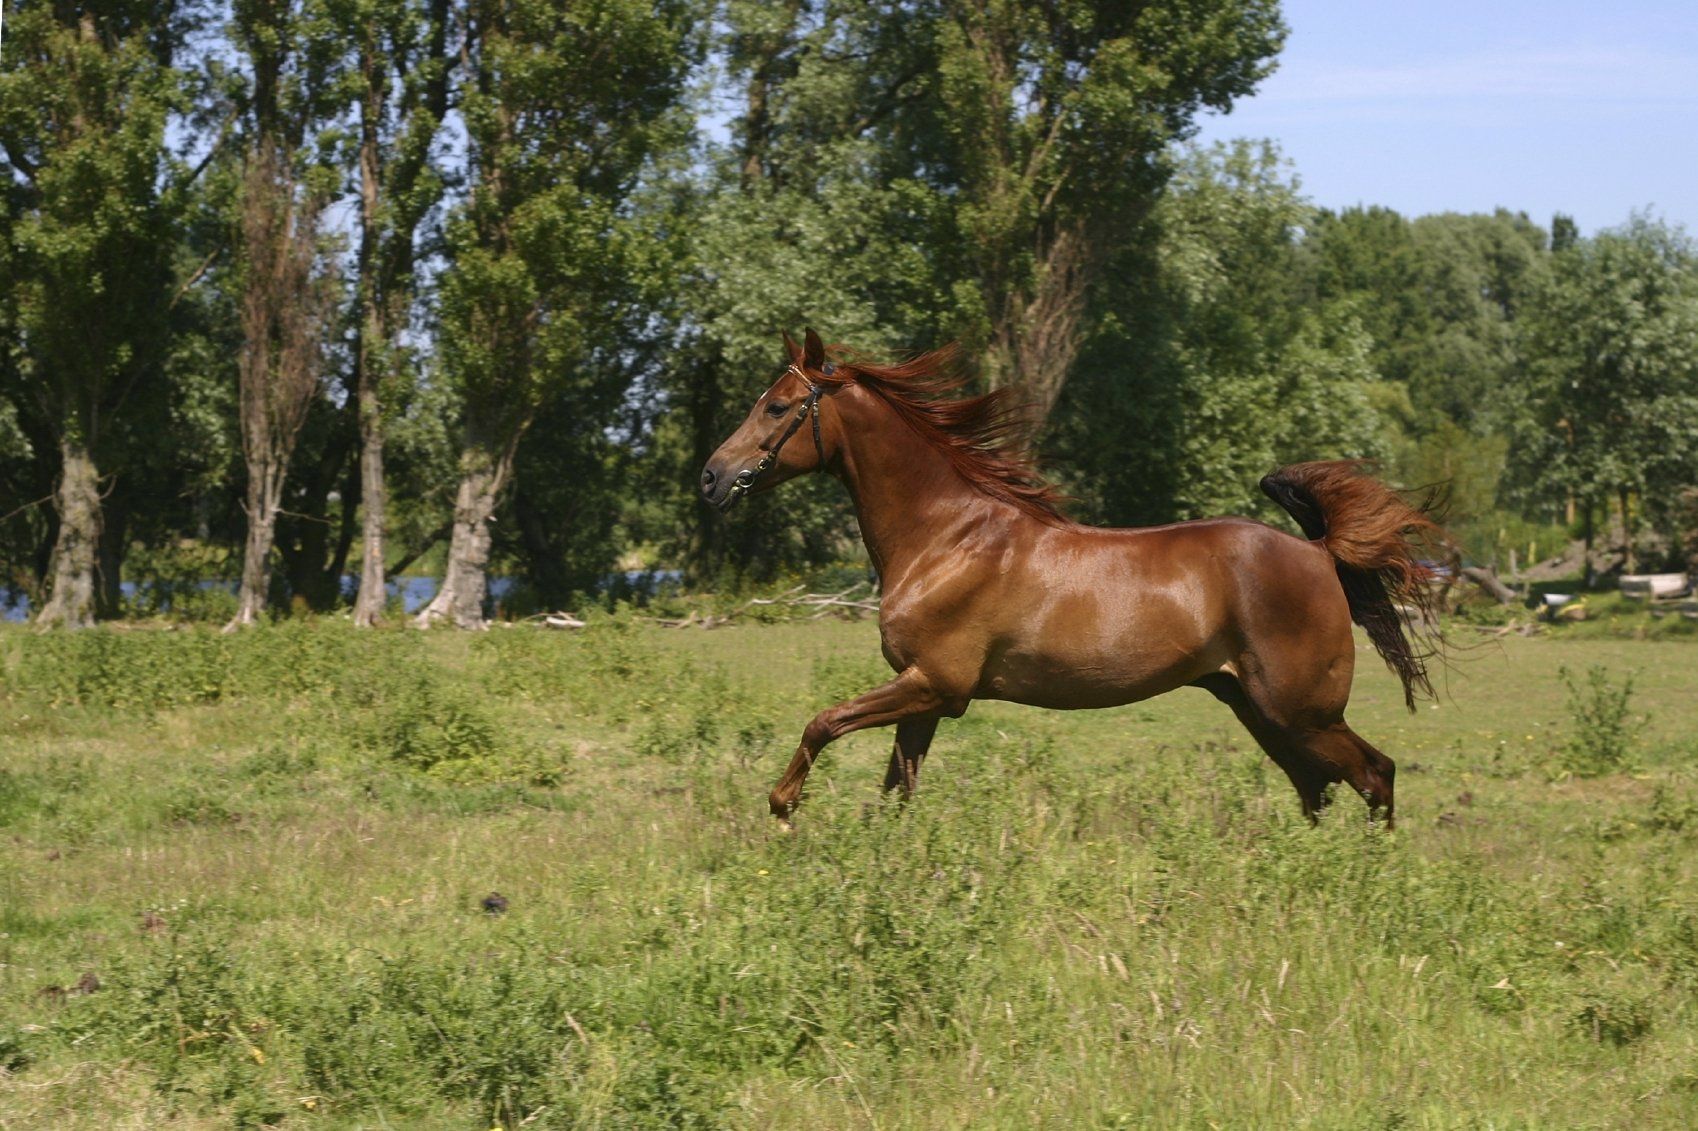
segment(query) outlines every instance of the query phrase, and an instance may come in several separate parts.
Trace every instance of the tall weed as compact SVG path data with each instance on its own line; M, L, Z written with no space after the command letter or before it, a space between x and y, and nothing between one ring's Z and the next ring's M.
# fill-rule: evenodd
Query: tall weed
M1606 668L1600 665L1589 666L1583 683L1566 666L1559 669L1558 676L1566 690L1566 704L1571 724L1563 748L1563 767L1579 777L1593 777L1627 769L1645 720L1631 716L1630 704L1635 678L1631 672L1618 685L1612 681Z

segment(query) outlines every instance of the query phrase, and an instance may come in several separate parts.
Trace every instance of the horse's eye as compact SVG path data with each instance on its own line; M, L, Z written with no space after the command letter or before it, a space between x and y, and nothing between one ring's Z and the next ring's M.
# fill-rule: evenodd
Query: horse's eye
M784 402L773 401L767 405L766 412L769 416L776 417L782 416L786 414L790 406Z

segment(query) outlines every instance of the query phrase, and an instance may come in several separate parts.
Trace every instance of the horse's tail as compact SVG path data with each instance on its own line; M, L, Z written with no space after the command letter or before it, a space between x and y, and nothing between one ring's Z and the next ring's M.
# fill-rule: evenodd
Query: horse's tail
M1448 544L1448 538L1429 508L1433 502L1411 503L1368 473L1362 461L1323 461L1296 464L1282 468L1261 479L1261 489L1293 516L1309 539L1319 542L1333 556L1353 621L1362 626L1382 658L1403 683L1407 706L1413 712L1417 693L1434 696L1425 662L1437 652L1433 637L1424 638L1419 627L1433 624L1433 600L1429 583L1436 575L1434 569L1418 557L1418 546ZM1412 610L1409 625L1399 605Z

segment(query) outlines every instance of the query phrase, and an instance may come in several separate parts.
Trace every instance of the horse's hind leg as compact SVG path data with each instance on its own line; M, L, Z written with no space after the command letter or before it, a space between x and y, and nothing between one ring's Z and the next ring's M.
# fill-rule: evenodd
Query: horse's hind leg
M1346 782L1367 804L1371 812L1383 815L1389 829L1394 824L1394 790L1395 768L1393 761L1350 729L1339 714L1333 713L1330 721L1306 719L1299 723L1282 721L1235 678L1221 672L1196 682L1229 706L1272 759L1287 773L1298 793L1306 816L1313 821L1327 804L1326 787L1333 782Z
M1383 816L1388 828L1394 825L1394 796L1395 762L1358 735L1341 719L1329 727L1297 736L1297 740L1317 759L1335 767L1341 776L1335 780L1345 780L1366 803L1372 813Z
M917 781L921 767L939 723L937 717L923 717L903 720L897 724L895 740L884 784L885 791L900 789L903 801L909 799L917 787Z
M1205 689L1232 709L1241 722L1271 759L1284 770L1299 795L1305 817L1314 822L1328 803L1326 786L1345 777L1338 769L1312 751L1293 730L1275 721L1246 691L1238 679L1227 673L1215 673L1196 681L1196 685Z

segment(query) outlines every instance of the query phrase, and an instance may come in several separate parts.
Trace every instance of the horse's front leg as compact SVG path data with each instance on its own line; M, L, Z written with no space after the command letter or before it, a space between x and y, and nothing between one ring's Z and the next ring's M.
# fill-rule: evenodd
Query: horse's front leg
M806 727L797 750L784 774L768 796L772 814L787 823L799 802L805 781L814 761L825 745L846 733L897 722L949 714L958 715L965 710L966 699L946 696L917 668L909 667L892 681L858 697L820 712Z

